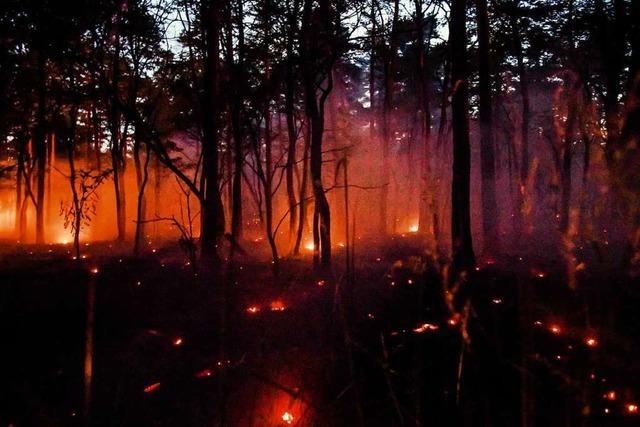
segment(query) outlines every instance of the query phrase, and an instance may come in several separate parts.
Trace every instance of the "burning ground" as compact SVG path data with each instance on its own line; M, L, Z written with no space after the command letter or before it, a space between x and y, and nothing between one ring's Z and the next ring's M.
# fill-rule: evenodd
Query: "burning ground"
M2 288L2 333L6 360L2 367L2 423L17 425L81 425L89 415L96 425L213 425L220 420L237 426L334 425L457 425L472 417L485 425L516 425L527 410L540 425L635 425L638 421L638 354L637 283L627 275L615 274L615 258L599 259L592 247L577 250L580 263L576 292L565 286L564 266L551 256L484 259L460 287L445 280L446 266L423 252L421 236L396 236L383 243L359 241L354 270L315 271L306 260L285 260L276 278L268 261L245 257L213 274L196 273L176 248L168 244L142 258L120 257L118 246L96 243L85 247L86 258L73 260L68 245L25 246L19 251L3 249ZM527 393L528 408L523 407L521 393ZM88 323L88 308L94 307L93 320ZM257 242L253 253L264 251Z

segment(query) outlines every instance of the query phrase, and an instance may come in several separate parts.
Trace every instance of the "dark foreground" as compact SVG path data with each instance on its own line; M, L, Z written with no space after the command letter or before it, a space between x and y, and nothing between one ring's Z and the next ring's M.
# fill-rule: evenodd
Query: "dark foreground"
M276 281L267 262L241 260L232 268L197 276L175 251L167 247L138 260L111 254L107 245L86 247L87 259L72 261L65 246L4 250L0 268L0 336L4 361L0 366L0 425L31 426L91 425L102 426L287 426L415 426L519 426L524 421L537 426L631 426L640 424L640 342L639 282L623 274L613 260L601 259L590 248L580 251L575 290L569 289L561 257L485 259L475 273L448 306L441 278L441 265L422 255L417 236L391 240L378 252L357 253L356 273L350 279L339 266L330 272L313 272L308 259L284 262ZM85 396L88 289L95 289L91 396ZM343 255L339 251L334 262L341 266ZM222 282L228 284L226 295L220 292ZM226 298L228 311L220 312Z

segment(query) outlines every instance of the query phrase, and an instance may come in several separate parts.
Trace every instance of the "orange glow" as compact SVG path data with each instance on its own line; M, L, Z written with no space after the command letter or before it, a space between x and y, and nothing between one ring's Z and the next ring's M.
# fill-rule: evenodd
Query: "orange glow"
M562 328L561 330L560 326L554 324L549 327L550 332L551 332L556 335L560 335L562 332Z
M325 286L326 282L323 280L319 280L317 283L318 286L321 287Z
M598 344L598 342L596 338L592 337L587 337L585 340L585 344L590 347L596 347Z
M271 302L270 306L270 310L273 311L284 311L286 308L283 302L279 300L274 300L276 301Z
M439 326L437 325L432 324L428 323L424 323L412 330L416 333L423 333L427 331L434 331L439 329Z
M409 229L409 232L413 233L417 233L419 230L419 226L416 224L412 225L411 225Z
M541 279L546 277L546 273L542 271L535 269L531 269L531 274L535 277Z
M313 252L315 248L314 243L311 241L309 241L304 244L304 249L308 251Z
M204 369L204 370L197 372L195 376L197 377L195 378L204 378L209 377L213 375L213 373L211 369Z
M175 340L174 338L173 345L175 346L179 346L183 344L183 342L182 338L178 337Z
M634 415L638 413L638 405L634 403L630 403L626 405L625 406L627 413L632 414Z
M90 271L91 273L95 275L99 273L99 269L97 267L93 267Z
M257 306L251 306L246 309L246 311L249 313L254 314L259 312L260 310L261 309Z
M159 389L161 384L160 382L156 382L156 383L151 384L144 388L144 393L150 393L155 391Z
M617 395L615 391L611 390L613 391L608 391L608 392L604 394L603 398L606 400L613 401L617 399Z
M281 418L285 423L290 424L292 423L294 419L293 415L290 412L286 411L288 412L284 412Z

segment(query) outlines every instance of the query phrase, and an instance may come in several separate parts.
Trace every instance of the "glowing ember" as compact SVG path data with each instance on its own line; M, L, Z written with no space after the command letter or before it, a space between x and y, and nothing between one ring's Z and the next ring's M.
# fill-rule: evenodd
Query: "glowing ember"
M635 414L634 415L638 413L638 405L634 403L630 403L626 405L625 406L627 413L631 414Z
M246 309L246 311L249 313L254 314L260 311L260 308L257 306L251 306Z
M456 316L452 316L454 317L449 318L447 322L449 325L453 326L457 325L458 321L458 318Z
M585 340L585 344L590 347L596 347L598 344L598 342L596 338L592 337L587 337Z
M99 269L96 267L95 267L91 269L90 272L95 275L96 274L100 273L99 272Z
M317 283L317 285L321 287L325 286L326 282L323 280L319 280Z
M155 391L159 389L160 387L160 382L156 382L144 388L144 393L150 393Z
M213 373L211 369L204 369L204 370L197 372L195 376L197 377L195 378L205 378L209 377L213 375Z
M179 346L183 344L183 342L182 338L178 337L175 340L174 338L173 345L175 346Z
M551 332L556 335L558 335L562 333L562 332L561 328L557 325L551 325L549 328L550 332Z
M412 330L416 333L423 333L427 331L434 331L439 329L439 326L432 324L428 323L424 323Z
M293 416L290 412L286 412L282 415L282 419L285 423L290 424L293 422Z
M530 271L531 275L537 278L541 279L546 277L546 273L542 271L535 268L532 268Z
M284 311L286 308L283 302L278 300L274 301L270 304L270 310L273 311Z
M494 298L493 300L492 298L492 303L497 305L502 303L503 302L502 299L498 298Z
M617 399L617 395L615 391L611 390L613 391L609 391L603 395L603 398L606 400L613 401Z

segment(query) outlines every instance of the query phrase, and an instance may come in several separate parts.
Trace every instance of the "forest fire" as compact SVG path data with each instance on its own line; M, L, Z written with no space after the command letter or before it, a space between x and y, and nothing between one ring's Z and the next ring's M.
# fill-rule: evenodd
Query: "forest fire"
M112 0L0 1L0 325L3 342L1 421L10 425L161 425L358 426L492 424L527 427L557 423L588 426L637 424L640 362L638 281L640 277L640 1L337 0Z

